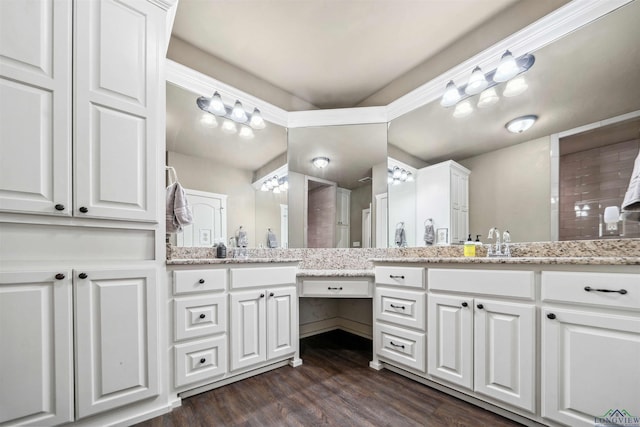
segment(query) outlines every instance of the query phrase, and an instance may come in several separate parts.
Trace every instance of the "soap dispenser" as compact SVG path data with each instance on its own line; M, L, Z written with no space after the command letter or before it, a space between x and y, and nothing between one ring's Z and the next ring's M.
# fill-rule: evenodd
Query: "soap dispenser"
M472 240L471 235L470 233L467 240L464 245L464 256L467 257L475 257L476 253L476 243Z

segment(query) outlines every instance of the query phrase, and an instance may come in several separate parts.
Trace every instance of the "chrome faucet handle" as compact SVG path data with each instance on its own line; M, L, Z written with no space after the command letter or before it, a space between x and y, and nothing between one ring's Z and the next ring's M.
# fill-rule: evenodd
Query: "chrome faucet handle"
M511 242L510 234L508 230L506 230L503 234L503 239L502 239L504 243L508 243Z

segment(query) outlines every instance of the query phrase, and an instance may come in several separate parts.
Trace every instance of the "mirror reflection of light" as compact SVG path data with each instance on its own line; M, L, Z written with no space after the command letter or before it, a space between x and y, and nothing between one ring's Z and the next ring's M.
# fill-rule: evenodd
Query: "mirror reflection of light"
M216 119L213 115L207 113L203 113L201 116L200 121L201 125L202 125L208 128L215 128L219 125Z
M223 123L221 128L224 133L230 134L234 134L237 132L237 128L235 123L230 120L226 119L225 119Z
M473 110L471 103L467 100L464 101L457 104L453 114L453 116L457 118L461 118L467 116L474 111Z
M239 136L245 139L252 139L254 136L253 130L249 127L245 126L241 126L240 133L239 131Z
M482 92L479 99L477 106L480 108L485 108L495 104L500 100L494 88L492 87Z
M520 95L528 89L528 85L524 76L522 75L509 81L506 86L503 92L503 96L508 97L512 97Z

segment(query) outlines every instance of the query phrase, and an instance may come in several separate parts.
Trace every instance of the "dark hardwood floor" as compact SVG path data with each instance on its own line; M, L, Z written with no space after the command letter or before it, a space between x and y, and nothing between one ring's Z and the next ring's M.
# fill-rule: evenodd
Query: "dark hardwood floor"
M301 340L301 354L304 364L297 368L285 367L182 400L182 406L169 413L137 425L142 427L193 426L386 426L394 427L409 426L521 426L516 423L386 370L376 371L367 367L372 355L371 341L338 330Z

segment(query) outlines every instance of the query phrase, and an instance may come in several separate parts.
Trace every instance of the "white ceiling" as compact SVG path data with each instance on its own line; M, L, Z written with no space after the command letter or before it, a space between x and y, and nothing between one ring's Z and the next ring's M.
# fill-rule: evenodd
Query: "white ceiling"
M179 0L173 31L173 35L320 108L352 107L393 81L518 0L260 0Z

